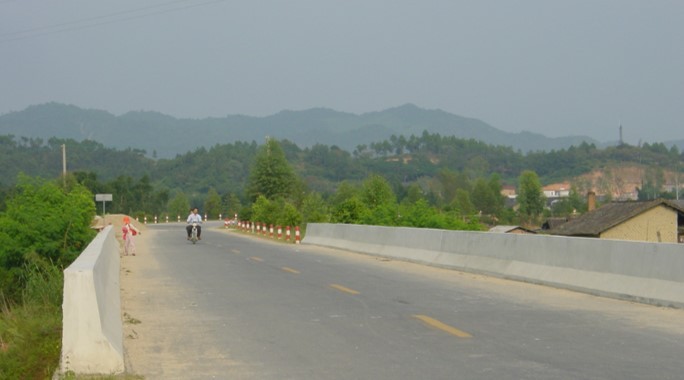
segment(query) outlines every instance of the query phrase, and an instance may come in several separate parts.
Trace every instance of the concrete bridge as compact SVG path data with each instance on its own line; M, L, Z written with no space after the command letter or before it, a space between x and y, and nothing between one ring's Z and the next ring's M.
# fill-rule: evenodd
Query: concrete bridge
M302 245L293 245L222 228L220 223L205 226L202 241L196 246L186 243L181 223L150 225L138 241L139 255L120 257L114 229L106 228L65 274L63 368L78 373L117 373L125 370L152 379L234 379L347 379L351 378L400 379L428 378L501 379L539 378L550 379L608 379L679 378L684 369L681 359L684 355L684 247L674 244L629 243L570 238L324 224L310 225Z

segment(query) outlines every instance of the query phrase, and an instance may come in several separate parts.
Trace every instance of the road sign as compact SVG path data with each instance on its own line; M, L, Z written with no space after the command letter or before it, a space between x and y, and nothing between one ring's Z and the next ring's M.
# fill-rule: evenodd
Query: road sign
M96 202L100 202L101 200L103 207L103 221L106 216L105 207L105 202L108 201L112 201L112 194L96 194L95 197Z
M105 201L112 201L112 194L96 194L95 196L95 200L99 202L100 201L104 202Z

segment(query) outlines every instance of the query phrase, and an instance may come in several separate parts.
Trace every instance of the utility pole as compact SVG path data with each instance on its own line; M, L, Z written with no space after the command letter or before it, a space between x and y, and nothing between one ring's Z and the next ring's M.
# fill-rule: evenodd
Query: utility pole
M66 148L65 144L63 144L61 145L62 149L62 153L63 169L62 176L63 174L63 179L64 187L66 188L66 164Z
M621 123L620 122L619 131L619 146L623 146L624 145L623 134L623 128Z
M679 200L679 173L679 162L677 162L675 166L675 190L676 200Z

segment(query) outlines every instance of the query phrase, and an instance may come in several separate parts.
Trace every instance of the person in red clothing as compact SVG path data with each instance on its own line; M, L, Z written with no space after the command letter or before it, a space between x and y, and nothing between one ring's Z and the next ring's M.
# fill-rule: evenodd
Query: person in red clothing
M124 245L124 256L128 256L130 254L134 257L136 254L136 249L135 245L134 236L142 233L132 225L128 216L124 216L122 229Z

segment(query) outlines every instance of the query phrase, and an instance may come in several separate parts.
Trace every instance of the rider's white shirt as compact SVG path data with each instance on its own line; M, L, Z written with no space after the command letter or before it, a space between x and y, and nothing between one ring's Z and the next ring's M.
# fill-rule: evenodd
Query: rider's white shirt
M192 213L194 214L190 214L187 219L187 223L194 223L192 222L200 223L202 222L202 218L201 215Z

